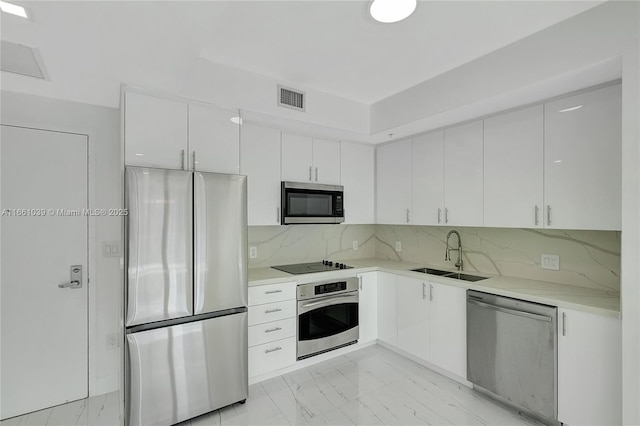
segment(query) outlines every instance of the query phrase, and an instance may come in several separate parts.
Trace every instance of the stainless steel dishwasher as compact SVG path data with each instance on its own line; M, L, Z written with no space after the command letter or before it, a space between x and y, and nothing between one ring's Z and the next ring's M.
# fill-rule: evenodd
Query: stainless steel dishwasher
M475 291L467 290L467 368L468 380L474 384L474 388L480 388L499 400L515 406L533 416L557 422L557 335L556 331L557 313L556 307Z

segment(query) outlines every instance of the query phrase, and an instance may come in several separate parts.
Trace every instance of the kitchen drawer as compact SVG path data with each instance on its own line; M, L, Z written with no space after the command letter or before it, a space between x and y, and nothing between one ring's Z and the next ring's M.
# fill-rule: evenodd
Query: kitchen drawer
M279 302L272 303L254 306L249 306L248 311L248 322L249 326L280 320L288 318L292 318L296 316L296 300L288 300Z
M272 371L294 364L296 360L296 337L290 337L288 338L255 346L249 348L248 353L248 362L249 378Z
M296 317L291 318L256 325L248 327L248 346L250 347L290 337L296 337Z
M281 283L266 285L249 287L248 292L248 302L249 306L259 305L269 303L287 300L296 300L296 282L284 282L286 283Z

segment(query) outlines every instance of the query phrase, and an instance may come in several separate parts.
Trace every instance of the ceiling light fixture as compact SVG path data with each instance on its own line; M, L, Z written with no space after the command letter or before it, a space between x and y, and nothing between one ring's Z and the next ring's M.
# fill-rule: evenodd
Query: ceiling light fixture
M0 11L24 18L29 19L29 14L26 8L20 5L15 4L4 1L0 1Z
M371 4L369 11L372 17L376 20L383 23L391 23L398 22L406 18L412 14L416 8L417 4L417 0L374 0Z

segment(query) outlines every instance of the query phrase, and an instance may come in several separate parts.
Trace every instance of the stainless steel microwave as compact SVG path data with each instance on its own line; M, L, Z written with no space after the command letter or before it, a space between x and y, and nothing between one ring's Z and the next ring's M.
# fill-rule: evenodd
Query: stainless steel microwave
M281 185L281 224L335 224L344 222L344 211L343 186L283 181Z

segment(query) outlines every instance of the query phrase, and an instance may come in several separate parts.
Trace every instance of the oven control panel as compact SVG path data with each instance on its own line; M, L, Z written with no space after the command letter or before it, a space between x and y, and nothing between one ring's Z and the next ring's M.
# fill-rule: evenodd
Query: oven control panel
M327 281L312 283L301 284L297 286L297 300L303 300L317 297L321 297L324 295L345 293L358 290L358 278L354 277L350 277L348 278L331 281Z

